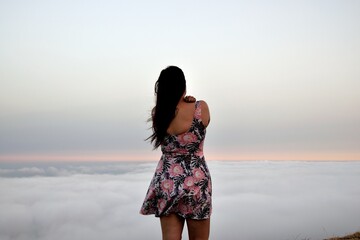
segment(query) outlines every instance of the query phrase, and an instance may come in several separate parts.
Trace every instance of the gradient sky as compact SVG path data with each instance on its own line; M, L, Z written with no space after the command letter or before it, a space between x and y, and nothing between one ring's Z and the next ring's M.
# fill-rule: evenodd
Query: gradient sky
M208 102L212 119L209 127L205 149L208 159L271 160L360 160L360 0L289 1L81 1L0 1L0 160L30 159L51 160L75 159L80 160L106 160L157 159L160 153L152 150L151 145L143 140L150 134L149 125L146 120L154 103L153 87L161 70L169 65L176 65L183 69L187 80L188 93Z

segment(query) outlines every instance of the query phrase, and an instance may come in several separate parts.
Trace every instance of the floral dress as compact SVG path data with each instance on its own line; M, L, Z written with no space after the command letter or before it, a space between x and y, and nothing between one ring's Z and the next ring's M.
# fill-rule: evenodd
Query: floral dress
M153 214L157 217L165 216L174 213L184 218L197 219L206 219L210 217L212 210L212 203L211 198L212 194L211 179L209 171L203 155L203 147L206 131L201 119L201 101L195 102L195 112L191 127L187 132L177 135L168 135L161 146L162 155L155 172L149 187L144 201L140 211L141 214L146 215Z

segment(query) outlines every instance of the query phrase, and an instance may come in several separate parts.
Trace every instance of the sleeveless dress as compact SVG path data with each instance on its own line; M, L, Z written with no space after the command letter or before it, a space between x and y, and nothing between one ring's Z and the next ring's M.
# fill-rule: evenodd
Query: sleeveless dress
M201 119L201 101L196 101L195 106L195 111L191 127L187 132L177 135L168 135L161 146L162 154L161 158L157 165L156 170L149 187L144 201L140 211L141 214L146 215L153 214L157 217L165 216L174 213L184 218L196 219L199 220L209 218L212 212L212 192L211 179L209 171L203 155L203 147L206 131Z

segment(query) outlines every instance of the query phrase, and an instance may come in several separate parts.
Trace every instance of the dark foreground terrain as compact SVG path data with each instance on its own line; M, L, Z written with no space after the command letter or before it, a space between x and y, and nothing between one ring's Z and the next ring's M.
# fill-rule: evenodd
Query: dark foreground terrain
M356 232L356 233L349 235L341 237L338 237L326 239L324 240L360 240L360 232Z

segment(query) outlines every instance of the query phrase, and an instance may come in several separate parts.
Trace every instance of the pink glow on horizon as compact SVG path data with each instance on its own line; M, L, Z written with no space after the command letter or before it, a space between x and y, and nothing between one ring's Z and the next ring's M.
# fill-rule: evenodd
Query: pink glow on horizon
M126 153L84 153L68 154L64 153L54 154L48 153L50 154L41 154L43 153L35 154L16 154L0 155L0 161L100 161L98 162L105 161L149 161L157 159L155 154L150 152L146 154Z
M91 153L87 152L81 153L68 153L48 154L44 153L34 154L16 154L0 155L0 161L79 161L155 161L159 160L161 155L160 151L147 151L149 152L109 153ZM348 160L360 160L360 152L279 152L270 152L256 153L250 152L246 153L244 152L240 153L223 151L227 153L208 152L205 156L207 160L229 161L264 160L292 160L299 161L303 160L307 161L314 160L325 161Z
M245 152L236 152L229 150L224 150L223 153L213 152L208 151L207 160L228 160L233 161L240 160L272 160L274 161L278 160L282 161L287 160L302 161L300 160L309 161L336 161L341 160L348 161L353 160L355 161L360 160L360 152L356 152L326 151L317 151L307 152L285 151L281 151Z

